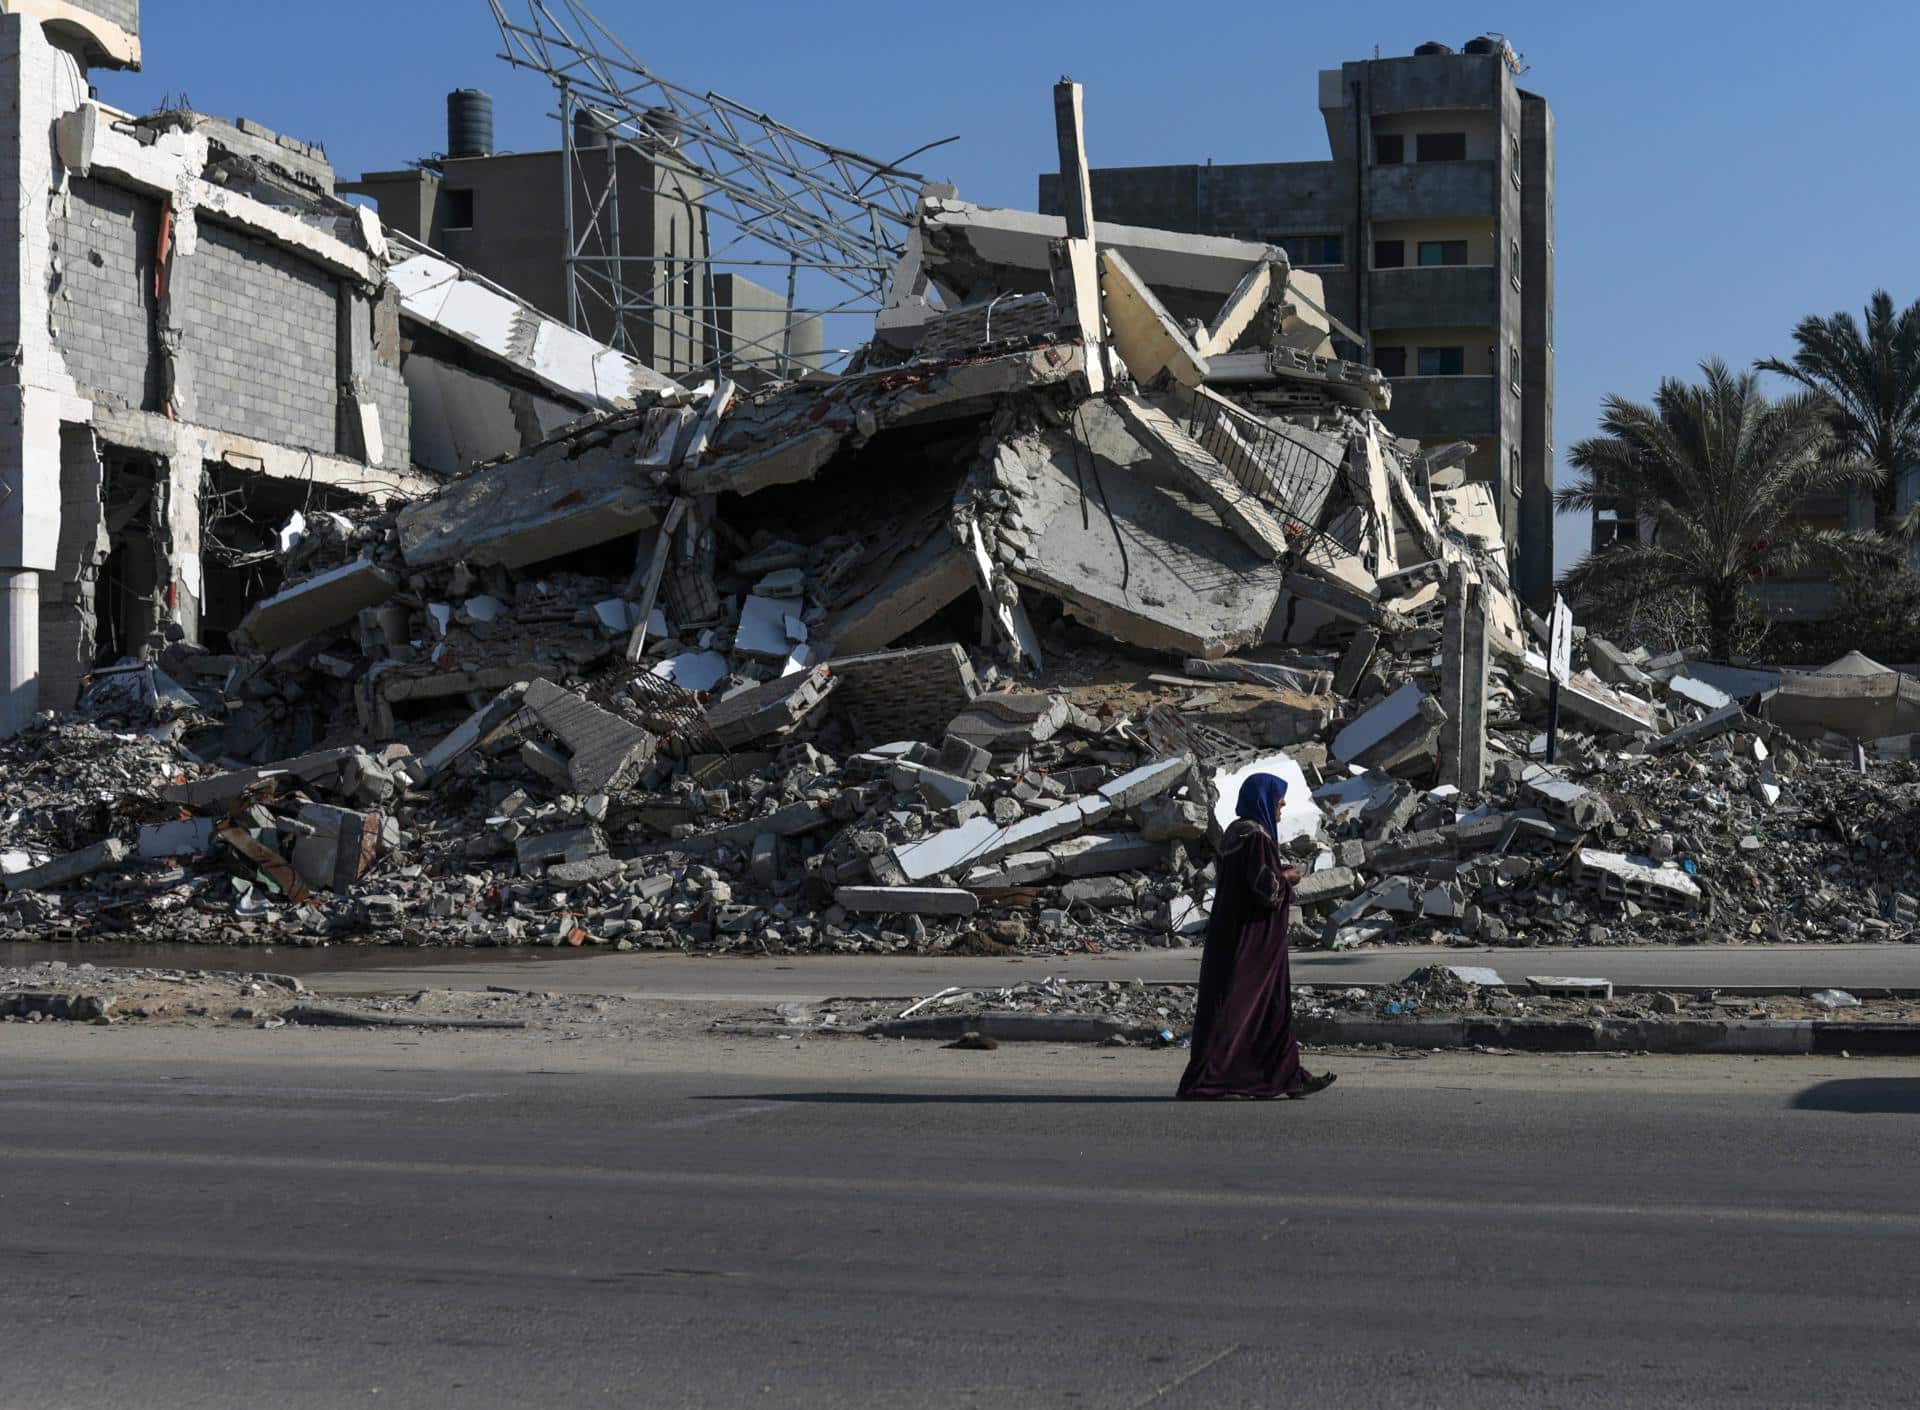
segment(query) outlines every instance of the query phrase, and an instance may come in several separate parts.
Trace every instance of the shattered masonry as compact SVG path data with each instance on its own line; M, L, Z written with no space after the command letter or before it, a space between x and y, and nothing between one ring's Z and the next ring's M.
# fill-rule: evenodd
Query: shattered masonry
M1216 840L1250 771L1289 779L1282 840L1302 864L1301 925L1334 947L1407 938L1545 944L1660 938L1883 939L1912 929L1913 685L1862 661L1817 676L1733 675L1592 640L1562 692L1559 760L1545 763L1545 628L1516 601L1494 503L1452 452L1394 438L1387 383L1334 355L1318 281L1267 246L1094 225L1086 205L1055 222L928 192L874 339L840 376L669 386L601 349L559 357L566 333L433 255L380 250L380 232L307 189L300 219L243 194L262 168L217 155L221 131L188 114L129 121L76 98L74 152L95 175L166 168L173 258L204 258L208 231L252 219L338 271L337 327L354 359L364 302L374 387L384 318L411 329L412 420L466 439L484 422L419 389L485 383L518 409L487 465L431 485L386 422L342 398L355 453L333 449L316 477L388 473L388 489L274 519L271 588L219 602L152 620L116 666L91 670L77 714L37 717L0 749L0 935L136 933L300 944L349 935L417 943L1003 952L1192 942L1205 928ZM75 468L120 483L142 413L66 393ZM178 467L154 449L167 489L140 501L151 541L177 554ZM1055 91L1065 188L1082 190L1085 158L1077 87ZM214 416L212 367L170 350L150 370ZM200 475L210 432L160 417ZM47 336L33 350L44 373L64 352ZM77 539L122 532L118 507Z

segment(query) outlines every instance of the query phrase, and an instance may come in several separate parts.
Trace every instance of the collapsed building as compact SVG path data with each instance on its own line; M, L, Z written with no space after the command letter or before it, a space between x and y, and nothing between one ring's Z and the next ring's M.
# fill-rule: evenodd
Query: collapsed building
M276 532L293 514L431 492L443 476L534 443L583 414L630 406L633 391L672 384L425 249L391 239L369 212L338 199L323 152L245 120L229 123L184 110L130 116L90 96L88 64L137 59L137 8L112 4L132 33L73 6L20 6L0 17L0 80L10 85L14 125L0 147L10 186L23 194L6 245L17 254L1 311L15 367L0 453L0 670L0 735L12 732L38 708L69 708L96 663L150 653L169 635L221 645L254 599L277 586Z
M370 285L339 283L338 322L399 320L398 385L437 388L448 436L499 432L492 462L425 487L384 466L391 427L340 388L358 439L333 473L393 476L371 501L308 501L270 526L271 584L213 633L177 625L91 677L76 715L40 715L1 751L0 932L253 940L877 950L1187 943L1205 927L1216 839L1250 770L1289 780L1282 842L1302 860L1301 919L1335 946L1405 938L1586 944L1636 938L1883 938L1913 925L1912 764L1868 764L1869 750L1779 706L1809 693L1795 682L1732 680L1589 640L1557 693L1566 724L1555 761L1543 729L1554 679L1544 624L1519 605L1490 491L1460 473L1461 449L1396 438L1388 383L1338 356L1320 282L1271 245L1095 224L1088 198L1079 88L1056 89L1064 217L970 206L949 187L925 190L870 341L843 372L758 384L669 384L547 322L427 251L372 259L383 231L308 192L293 223L358 236ZM110 138L195 159L216 150L202 123L80 117ZM1907 696L1869 681L1857 731L1903 730ZM134 415L88 403L92 437Z

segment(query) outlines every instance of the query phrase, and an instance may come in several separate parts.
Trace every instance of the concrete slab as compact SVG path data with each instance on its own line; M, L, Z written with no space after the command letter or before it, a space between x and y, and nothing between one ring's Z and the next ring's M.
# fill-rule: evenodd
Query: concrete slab
M255 604L240 622L239 630L258 650L269 653L334 628L353 622L361 610L381 605L399 588L397 575L369 561L357 561L315 575Z
M974 892L959 888L845 886L835 889L834 902L847 910L866 913L927 915L964 917L975 914L980 905Z

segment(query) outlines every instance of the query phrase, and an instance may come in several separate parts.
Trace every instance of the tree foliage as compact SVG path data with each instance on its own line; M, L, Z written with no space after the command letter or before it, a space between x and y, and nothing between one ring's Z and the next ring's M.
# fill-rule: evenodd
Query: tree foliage
M1796 350L1790 360L1762 359L1755 368L1785 376L1825 400L1840 451L1878 466L1884 475L1876 488L1876 525L1885 528L1892 525L1900 472L1920 464L1920 300L1898 313L1888 292L1876 290L1864 311L1864 327L1845 310L1824 318L1809 315L1793 330Z
M1702 383L1663 379L1651 406L1610 395L1603 404L1601 434L1572 446L1570 459L1580 476L1555 496L1560 512L1589 512L1604 506L1635 514L1650 531L1642 541L1624 540L1580 560L1561 581L1569 596L1612 617L1667 598L1696 595L1706 618L1707 649L1721 660L1733 655L1750 587L1763 577L1887 561L1888 543L1877 535L1819 527L1800 514L1806 499L1879 484L1884 471L1841 446L1823 398L1803 392L1773 403L1760 390L1755 372L1734 373L1718 358L1701 363Z

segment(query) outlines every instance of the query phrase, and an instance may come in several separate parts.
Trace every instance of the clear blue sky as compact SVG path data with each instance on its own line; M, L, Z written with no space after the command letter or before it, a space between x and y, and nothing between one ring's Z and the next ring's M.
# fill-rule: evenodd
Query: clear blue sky
M1405 53L1429 37L1457 45L1489 27L1502 28L1531 66L1521 83L1551 101L1558 123L1558 453L1592 431L1603 394L1648 398L1661 375L1686 374L1714 353L1736 364L1785 350L1800 315L1858 308L1882 285L1902 304L1920 295L1913 250L1920 217L1914 145L1920 134L1913 55L1920 52L1920 12L1910 5L1743 3L1556 5L1168 3L978 0L942 7L822 0L800 5L738 0L726 5L600 0L593 7L643 61L671 79L743 100L819 137L887 158L953 133L963 140L928 156L922 169L979 202L1032 207L1036 173L1054 164L1049 85L1064 72L1088 85L1089 158L1097 165L1322 159L1327 155L1315 74L1346 59ZM319 7L244 0L146 0L144 73L97 75L105 99L141 111L183 91L199 111L248 118L324 145L342 174L393 167L444 146L444 92L455 86L483 86L495 95L498 145L523 149L555 144L548 88L538 76L506 68L487 0L335 0ZM1563 567L1585 545L1583 524L1562 523L1557 554Z

